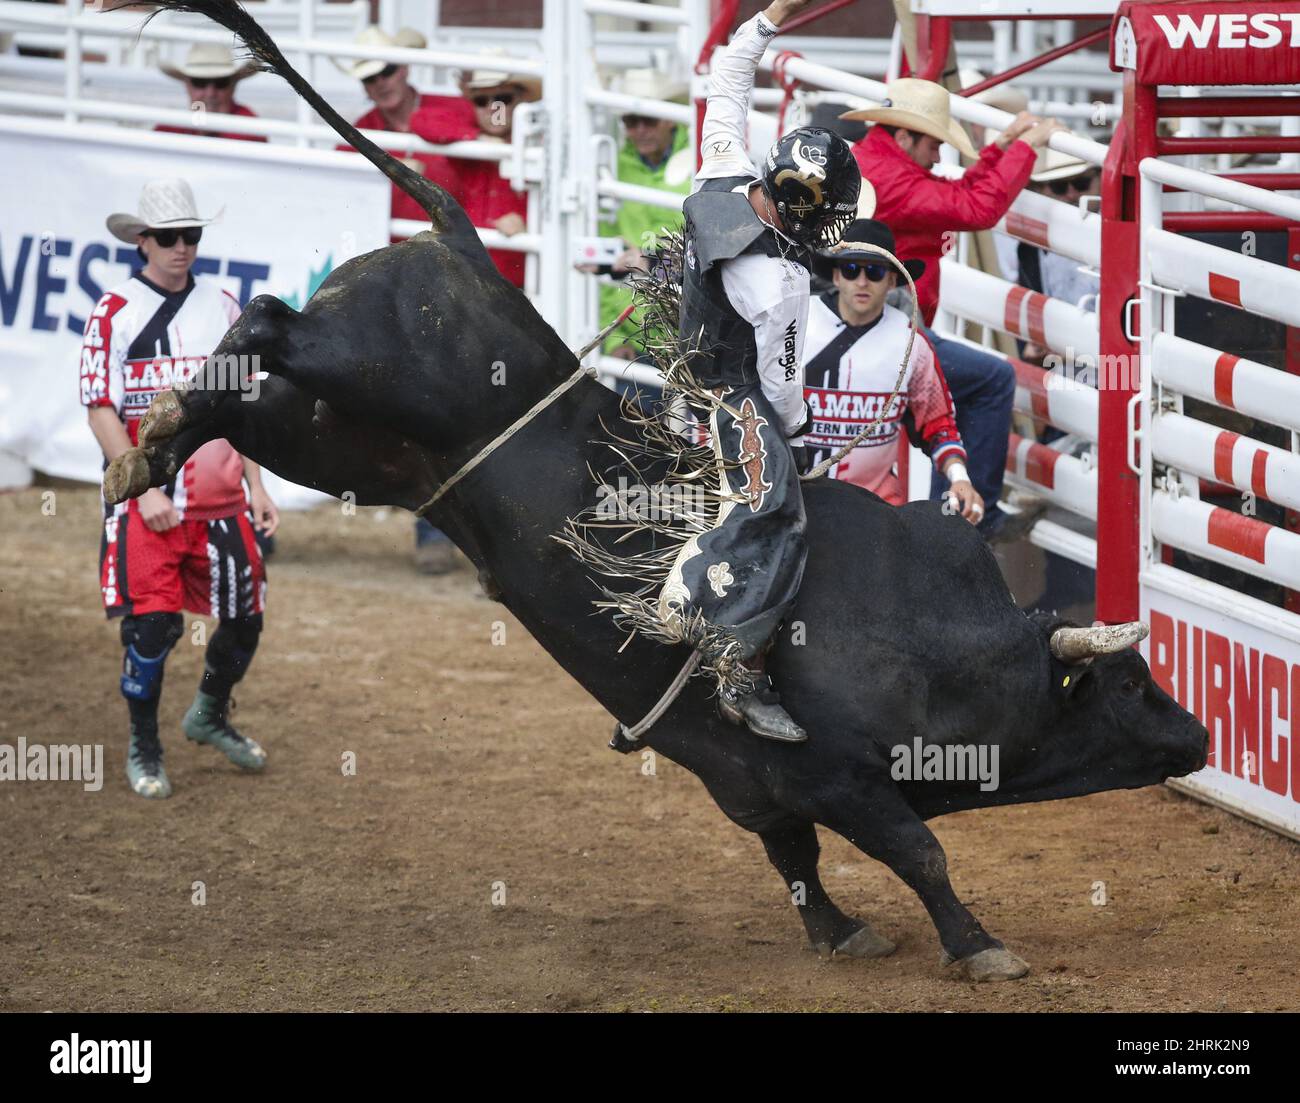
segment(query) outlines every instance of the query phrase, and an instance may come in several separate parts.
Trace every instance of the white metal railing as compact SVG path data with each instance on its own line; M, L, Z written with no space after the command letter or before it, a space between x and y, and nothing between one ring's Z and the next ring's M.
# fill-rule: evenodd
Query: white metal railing
M1051 447L1012 433L1010 437L1007 464L1007 478L1012 484L1029 490L1053 504L1095 523L1097 516L1097 473L1094 465Z
M787 60L785 71L789 76L805 83L878 102L887 98L887 87L881 82L858 76L801 58L793 57ZM949 97L951 114L957 119L998 130L1006 129L1014 118L1011 114L968 98L953 95ZM1057 132L1049 140L1050 148L1099 166L1104 163L1108 146L1070 133ZM779 51L770 48L762 63L763 67L770 70Z
M1293 509L1300 509L1300 455L1171 411L1155 413L1151 427L1153 456L1156 461L1168 464L1181 471Z
M1149 365L1153 381L1181 394L1237 411L1248 416L1300 432L1300 378L1256 362L1219 351L1166 332L1152 335Z
M950 257L944 257L940 262L942 274L942 308L965 319L1044 346L1063 356L1075 355L1097 357L1099 353L1099 332L1096 314L962 264Z
M1290 324L1300 324L1300 272L1163 230L1164 184L1300 222L1300 201L1155 159L1140 162L1141 318L1139 341L1142 386L1130 410L1130 434L1140 446L1141 508L1141 553L1144 573L1159 565L1160 543L1293 589L1300 589L1300 536L1251 516L1199 501L1199 479L1205 478L1284 506L1300 505L1300 409L1295 406L1300 380L1172 335L1175 299L1188 294ZM1183 415L1182 394L1292 428L1289 452ZM1155 463L1168 464L1168 470L1157 484Z
M1017 239L1063 255L1098 270L1101 262L1101 218L1098 213L1025 190L1016 197L1007 213L994 228Z

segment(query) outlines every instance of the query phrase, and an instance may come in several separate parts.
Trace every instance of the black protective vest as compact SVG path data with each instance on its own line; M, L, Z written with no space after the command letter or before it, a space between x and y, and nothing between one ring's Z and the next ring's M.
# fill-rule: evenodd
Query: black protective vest
M733 192L738 185L755 182L752 177L735 176L708 180L684 202L685 242L679 336L684 347L700 349L689 363L697 381L706 386L737 386L757 381L757 350L753 328L731 305L723 284L720 262L750 253L779 257L783 255L774 231L758 218L749 201L747 191ZM785 254L802 260L802 254L789 245Z

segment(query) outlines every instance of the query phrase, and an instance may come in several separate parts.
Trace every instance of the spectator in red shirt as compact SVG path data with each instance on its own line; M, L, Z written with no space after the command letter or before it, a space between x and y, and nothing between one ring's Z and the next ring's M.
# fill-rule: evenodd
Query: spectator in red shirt
M417 110L411 120L412 129L430 143L441 144L474 139L508 142L511 137L514 108L520 103L534 101L541 96L541 81L535 77L514 73L505 67L498 69L479 68L461 73L460 85L472 114L468 120L437 107ZM527 196L514 190L502 175L497 161L455 159L456 183L449 189L477 227L494 228L509 237L526 230ZM501 274L517 287L524 287L525 255L517 251L492 250L488 251ZM511 60L503 54L502 62Z
M953 250L957 231L990 229L1005 213L1033 171L1037 150L1060 125L1022 112L995 141L977 154L963 130L950 119L948 93L937 83L905 77L888 84L888 97L880 107L849 112L840 117L876 123L853 148L864 177L873 186L876 198L875 217L890 226L897 238L899 259L924 261L925 269L917 284L918 305L928 326L932 322L939 300L940 258ZM1021 511L1014 519L999 508L1015 387L1014 369L1006 359L939 337L926 330L954 398L959 431L969 453L970 479L987 505L980 531L990 543L1018 539L1042 515L1043 508ZM943 178L931 172L945 141L975 161L960 179ZM932 478L931 498L938 501L947 493L947 480L936 470Z
M341 64L344 71L362 82L364 91L375 107L354 121L359 129L412 133L411 119L414 113L424 109L449 112L464 125L472 124L473 117L468 105L460 97L422 94L410 84L408 67L374 59L367 59ZM437 154L417 153L405 157L406 164L449 191L455 186L456 172L450 159ZM402 28L392 37L377 26L369 26L356 39L356 44L371 47L423 48L426 44L424 37L412 29ZM391 217L428 222L427 216L416 200L395 185L392 192ZM350 150L345 144L339 149Z
M228 47L213 43L199 43L190 49L182 66L164 62L160 67L165 74L184 83L189 97L190 111L255 118L255 112L234 100L235 85L258 70L254 63L238 64ZM162 124L154 128L161 132L213 136L230 139L266 142L265 136L241 133L209 131Z

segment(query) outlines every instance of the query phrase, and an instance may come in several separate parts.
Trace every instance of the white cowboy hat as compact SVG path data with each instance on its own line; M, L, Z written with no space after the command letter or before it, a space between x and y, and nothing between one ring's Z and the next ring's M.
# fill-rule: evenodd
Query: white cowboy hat
M841 119L870 121L895 126L929 135L952 145L965 156L972 158L979 157L965 133L950 117L948 93L940 84L915 78L901 78L887 83L888 98L876 107L847 112L839 116Z
M1038 183L1045 183L1056 180L1068 179L1097 167L1088 162L1044 146L1039 152L1034 171L1031 175L1031 181Z
M525 101L534 101L540 98L542 90L542 78L533 75L516 73L510 69L508 63L519 59L510 56L502 47L492 47L481 51L484 58L499 59L506 65L494 67L480 67L463 70L459 73L459 83L465 93L494 89L509 85L517 85L523 88Z
M686 82L674 79L659 70L651 68L626 69L621 76L621 81L616 77L611 80L611 85L623 94L644 99L680 103L687 103L689 88Z
M377 25L369 25L355 37L354 44L376 48L390 47L409 48L422 48L428 43L422 35L410 28L402 28L394 35L389 34ZM382 72L391 63L380 59L355 59L333 58L335 65L354 79L363 81Z
M1020 89L1007 84L1000 84L969 97L972 100L1007 112L1013 115L1028 110L1028 96ZM968 68L961 68L958 73L958 78L963 89L982 82L986 79L979 70Z
M400 48L423 49L427 47L428 41L426 36L413 28L404 26L398 29L393 38L394 44Z
M139 236L146 229L178 229L207 226L221 218L221 211L211 218L199 218L193 194L188 182L179 178L150 180L144 185L140 197L138 214L113 213L106 220L107 229L118 239L135 245Z
M231 50L226 46L216 43L199 43L190 48L183 63L178 65L167 62L160 63L160 69L167 75L178 80L195 79L217 79L230 77L237 81L246 78L259 70L255 62L237 62Z

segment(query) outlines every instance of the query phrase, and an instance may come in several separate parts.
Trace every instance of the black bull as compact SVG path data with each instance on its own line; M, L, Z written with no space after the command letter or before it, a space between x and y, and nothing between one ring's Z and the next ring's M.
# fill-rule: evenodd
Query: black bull
M972 527L927 502L896 508L849 484L822 480L806 485L808 562L799 600L769 660L791 714L811 732L809 744L792 746L761 740L718 719L708 686L694 679L644 742L695 773L731 820L760 836L818 949L865 957L890 953L894 945L832 903L819 881L817 823L836 832L891 869L919 895L937 928L946 958L972 979L1021 977L1028 967L985 931L953 893L942 849L924 820L951 811L1146 786L1199 769L1206 761L1207 731L1153 683L1146 662L1133 649L1066 662L1048 646L1055 624L1018 611L992 556ZM576 369L576 359L521 294L498 275L455 201L356 134L287 64L263 31L233 2L164 5L201 11L236 32L263 62L283 75L341 134L426 206L435 230L348 262L332 274L300 314L269 295L254 300L215 352L259 359L267 377L257 399L203 384L159 396L142 425L141 444L111 465L104 486L114 500L166 482L200 444L224 436L240 451L290 479L365 503L418 508L450 474ZM608 466L607 432L631 433L614 394L585 379L544 410L448 495L433 517L499 588L501 600L552 656L612 714L631 725L650 710L687 658L685 650L636 640L620 652L624 637L606 617L592 615L593 587L585 569L551 537L595 497L590 472ZM981 746L998 754L998 787L984 792L978 780L894 780L895 747Z

